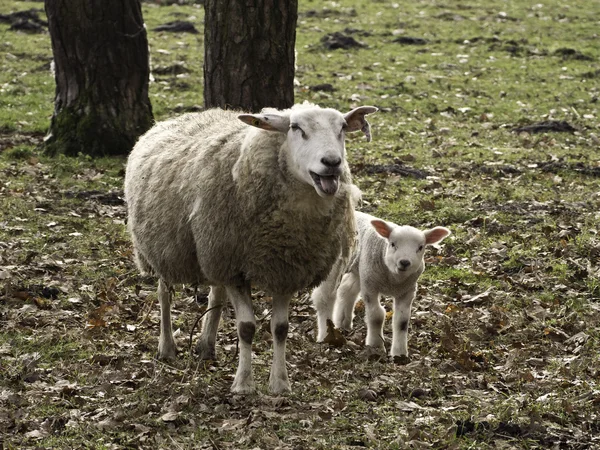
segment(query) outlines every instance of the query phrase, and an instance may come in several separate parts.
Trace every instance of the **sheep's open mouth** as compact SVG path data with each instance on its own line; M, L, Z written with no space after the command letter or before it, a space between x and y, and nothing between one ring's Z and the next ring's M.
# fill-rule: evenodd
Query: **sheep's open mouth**
M327 195L333 195L337 193L339 182L339 176L335 175L319 175L311 171L310 174L316 187L322 192Z

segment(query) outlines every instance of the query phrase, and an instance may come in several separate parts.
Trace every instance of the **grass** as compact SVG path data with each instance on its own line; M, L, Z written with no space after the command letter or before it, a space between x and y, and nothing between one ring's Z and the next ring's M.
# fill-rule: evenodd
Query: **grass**
M422 278L409 332L410 364L396 365L364 350L364 311L358 308L350 346L338 350L314 343L314 314L304 292L293 304L287 360L294 392L285 399L271 398L266 391L271 355L268 298L257 291L255 309L260 320L254 347L258 396L238 399L228 393L235 369L235 329L231 314L223 319L218 344L219 362L205 365L190 357L187 347L191 327L204 307L204 293L179 288L174 314L180 358L173 366L154 361L159 326L154 280L138 275L133 263L122 196L124 159L48 158L37 150L53 111L54 81L50 72L51 48L48 34L24 34L0 22L0 312L0 446L7 448L354 448L598 448L599 310L600 111L600 51L597 45L600 5L595 2L464 1L447 3L342 0L337 2L301 1L297 35L296 98L345 111L361 104L375 104L381 111L371 117L373 143L357 135L348 137L347 149L355 181L363 191L363 210L392 221L421 227L448 226L454 234L438 249L428 250L428 266ZM155 116L159 121L202 104L203 8L190 2L179 4L143 3L154 78L149 90ZM359 48L328 50L321 44L322 36L341 31L366 45ZM576 132L518 133L514 128L551 120L568 122ZM174 20L192 20L200 34L173 34L152 31L157 25ZM0 14L42 7L39 2L0 0ZM391 335L389 320L384 327L388 346ZM335 91L314 90L327 82Z

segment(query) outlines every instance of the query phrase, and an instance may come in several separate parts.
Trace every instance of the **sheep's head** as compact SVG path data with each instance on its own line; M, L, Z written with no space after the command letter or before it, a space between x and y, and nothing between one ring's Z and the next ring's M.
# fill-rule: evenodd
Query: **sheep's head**
M299 105L289 110L281 111L270 109L263 110L260 114L243 114L238 116L240 120L255 127L270 131L285 133L289 150L288 167L297 178L313 186L320 197L327 197L335 195L339 188L339 179L346 168L345 133L361 130L370 142L371 137L369 123L365 120L366 115L376 112L377 108L370 106L364 106L356 108L344 115L335 109L323 109L313 105Z
M440 242L452 233L446 227L437 227L423 231L410 226L398 226L394 224L377 219L370 222L377 233L388 241L386 252L384 259L386 265L392 273L397 274L404 272L408 274L419 270L422 266L425 247Z

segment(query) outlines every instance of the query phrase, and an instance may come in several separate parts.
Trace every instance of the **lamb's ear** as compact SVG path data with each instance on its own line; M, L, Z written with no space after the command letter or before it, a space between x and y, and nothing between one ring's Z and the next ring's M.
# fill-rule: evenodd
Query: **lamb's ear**
M372 220L371 223L374 228L378 234L387 239L388 239L391 233L392 229L392 228L389 224L384 221L377 219L376 220Z
M286 133L288 132L290 124L289 116L270 113L263 113L259 114L242 114L238 116L238 119L247 124L264 130L281 132Z
M361 130L365 135L369 143L371 140L371 133L370 126L365 117L366 115L374 113L378 111L378 108L371 106L362 106L354 109L344 115L344 118L348 126L347 131L350 132Z
M425 231L424 232L426 239L426 245L429 245L437 243L441 241L452 233L450 230L444 227L436 227Z

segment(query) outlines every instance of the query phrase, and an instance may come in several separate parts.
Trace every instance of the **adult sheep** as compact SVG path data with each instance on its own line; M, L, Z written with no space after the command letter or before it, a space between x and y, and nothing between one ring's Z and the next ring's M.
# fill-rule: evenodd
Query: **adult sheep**
M222 309L228 298L234 306L239 340L239 363L231 389L233 393L252 393L255 389L251 365L251 346L256 327L251 298L251 285L256 285L273 295L273 310L271 324L274 351L269 381L270 391L277 394L291 391L285 361L285 348L288 329L288 307L292 296L299 290L317 285L326 278L340 254L348 257L355 238L351 177L346 160L345 133L362 130L370 141L370 127L364 116L378 111L375 107L361 106L345 114L313 105L303 104L284 111L266 109L257 115L215 109L186 115L157 124L138 141L128 160L125 181L125 194L129 215L128 224L139 270L157 275L161 319L158 358L167 359L177 356L170 315L173 283L210 284L209 304L197 350L204 359L214 359L216 334Z

